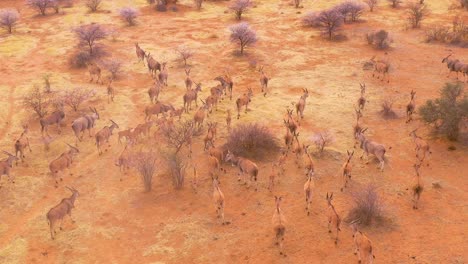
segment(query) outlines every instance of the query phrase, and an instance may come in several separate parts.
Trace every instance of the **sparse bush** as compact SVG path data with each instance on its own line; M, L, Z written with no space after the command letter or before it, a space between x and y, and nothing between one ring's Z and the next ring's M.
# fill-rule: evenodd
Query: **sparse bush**
M120 15L123 20L128 23L129 26L131 26L135 25L135 20L138 16L138 12L135 8L129 7L125 7L120 10Z
M383 101L383 102L381 105L382 109L380 113L381 113L382 117L386 119L394 119L398 117L396 113L394 112L393 107L393 100L387 99Z
M420 26L421 21L429 14L429 10L425 4L415 3L409 3L408 6L407 14L407 18L412 28L419 28Z
M12 30L14 26L15 26L19 19L19 14L16 10L8 9L2 9L4 10L0 10L0 27L5 28L8 32L10 35L12 32Z
M199 10L202 8L203 0L193 0L195 5L196 9Z
M435 26L430 28L425 32L426 38L426 42L439 42L446 43L463 47L468 47L468 26L462 18L457 16L452 23L452 28L444 26Z
M440 91L440 98L433 100L428 100L424 105L419 108L419 113L423 121L434 126L437 132L446 135L449 140L457 140L459 135L460 125L464 119L468 118L468 97L463 94L463 85L460 83L453 84L447 83Z
M333 134L328 130L320 132L314 134L312 137L312 141L316 146L317 149L320 154L323 153L324 148L329 145L335 142L335 138Z
M367 33L366 36L368 44L373 46L378 49L386 49L390 47L391 40L387 31L383 30L380 30L376 32Z
M168 167L172 176L173 185L175 189L180 189L183 187L185 179L185 169L182 158L181 160L181 157L174 153L168 153L166 157L166 162L168 163Z
M189 47L182 45L175 49L175 52L179 55L180 59L183 61L185 68L187 65L187 60L192 57L193 57L194 53Z
M96 12L99 8L102 2L102 0L86 0L86 3L85 3L88 8L91 12Z
M334 9L337 11L341 13L344 22L348 21L355 22L357 21L364 11L364 6L362 3L351 0L349 0L337 5Z
M251 1L249 0L234 0L234 4L233 2L229 7L229 9L233 11L237 20L241 20L242 14L244 14L252 5Z
M160 131L162 136L165 140L168 146L175 149L175 154L178 154L181 149L184 145L191 145L193 135L196 133L195 128L193 123L190 119L189 121L180 122L174 125L170 125L166 124L160 126Z
M335 9L331 9L323 11L317 13L308 13L303 20L306 26L318 27L322 29L322 33L327 36L329 40L333 39L336 33L341 27L343 23L343 17L341 13Z
M109 60L104 60L102 63L103 68L110 72L112 80L113 80L117 79L122 67L122 61L115 59L107 59Z
M280 149L280 145L274 133L266 126L256 123L249 123L247 124L241 124L234 128L229 135L227 140L226 147L236 155L251 159L262 160L277 154Z
M146 192L150 192L152 189L152 180L157 168L157 154L153 151L141 151L132 153L130 160L130 165L137 170L140 175Z
M97 43L96 42L103 39L107 37L108 33L101 25L97 24L88 24L90 25L86 25L78 26L80 27L74 29L75 34L76 34L79 41L80 46L84 46L88 48L89 54L92 58L94 56L95 48Z
M425 38L426 42L432 42L436 41L437 42L441 42L445 43L446 42L449 35L450 29L449 27L441 26L437 26L429 28L425 32Z
M32 90L27 94L23 97L23 103L24 107L32 110L41 118L45 116L48 112L48 109L52 102L52 99L50 95L42 91L41 90L38 86L34 86Z
M382 202L377 192L377 187L371 184L364 187L364 188L354 192L351 194L354 204L353 208L350 211L346 219L347 222L351 223L355 223L362 226L366 226L370 225L375 222L383 220L383 207Z
M256 32L252 29L250 27L248 23L244 22L238 24L230 26L230 28L229 28L231 32L230 39L231 42L236 43L240 45L240 54L243 54L244 50L245 47L255 43L257 42L257 37Z
M62 96L62 102L70 107L76 112L83 103L91 98L95 96L96 93L95 90L76 87L71 89L64 92Z
M58 1L54 0L27 0L27 5L28 5L34 9L36 9L41 15L45 16L46 14L46 10L49 8L53 8L57 4L56 2Z
M391 4L392 7L395 8L399 7L402 2L402 0L388 0Z
M82 51L78 51L73 54L70 60L70 63L72 67L77 68L82 68L86 66L88 62L89 62L93 59L92 58L89 53L90 52Z
M369 6L370 12L373 12L375 7L378 5L378 0L365 0L365 3Z

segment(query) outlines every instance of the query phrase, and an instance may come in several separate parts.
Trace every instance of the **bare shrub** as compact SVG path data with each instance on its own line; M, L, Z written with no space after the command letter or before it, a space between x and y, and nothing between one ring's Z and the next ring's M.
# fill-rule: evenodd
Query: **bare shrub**
M383 207L382 202L377 192L377 187L371 184L357 191L352 192L351 194L354 204L347 216L346 221L351 223L355 223L362 226L367 226L379 221L383 220Z
M340 12L343 18L344 22L348 21L351 22L356 22L362 14L364 11L364 6L361 2L357 2L353 0L348 0L344 2L343 2L335 7L334 9L339 12Z
M369 6L370 12L373 12L375 7L378 5L378 0L365 0L364 2Z
M412 28L419 28L422 20L429 14L429 10L425 4L415 3L409 3L408 5L407 14L407 18Z
M166 161L172 177L173 185L175 189L180 189L183 187L185 179L185 165L184 167L183 161L181 157L175 153L170 153L166 155Z
M227 140L226 146L230 151L236 155L251 159L262 160L276 155L280 149L280 144L274 133L266 126L256 123L249 123L245 124L241 124L234 128L230 133Z
M240 45L240 54L242 55L245 47L255 43L257 42L257 36L256 32L252 29L251 29L249 24L245 22L243 22L238 24L230 26L231 35L230 36L230 40L232 43L236 43Z
M392 7L395 8L399 7L402 2L402 0L386 0L389 1Z
M195 5L196 9L199 10L202 8L203 0L193 0Z
M80 27L74 29L74 31L79 41L80 46L89 48L88 49L88 51L91 57L94 55L95 48L98 41L104 39L108 36L108 33L101 25L97 24L87 24L89 25L85 25L79 26Z
M91 98L95 96L96 92L92 89L88 89L76 87L69 90L65 91L63 95L62 96L62 102L70 107L76 112L83 103Z
M386 119L394 119L398 117L396 113L394 112L393 107L393 100L387 99L386 101L385 99L381 105L382 109L380 112L383 118L384 117Z
M179 45L175 50L175 51L179 56L179 58L183 61L185 68L187 65L187 60L193 57L194 53L190 48L184 45Z
M56 2L58 1L54 0L27 0L27 5L28 5L32 8L37 10L41 15L45 16L46 15L46 11L48 8L52 8L57 4Z
M101 64L103 67L105 69L111 73L111 76L112 80L116 80L118 76L118 75L121 71L121 69L123 64L120 60L112 58L113 59L103 60Z
M234 1L229 7L230 10L234 13L237 20L241 20L242 14L243 14L252 6L252 2L249 0L234 0Z
M102 0L86 0L85 4L91 12L96 12L99 8L102 2Z
M162 136L165 140L168 146L175 149L175 154L179 153L179 152L184 145L188 145L191 146L192 138L195 133L196 133L195 128L193 121L189 120L172 125L166 124L162 124L160 127L160 131Z
M71 56L70 61L70 65L73 67L78 68L82 68L86 66L88 62L90 62L92 59L91 55L86 51L77 51Z
M152 180L157 168L157 153L151 151L140 151L132 153L130 160L131 165L139 174L141 178L146 192L150 192L152 189Z
M10 35L12 32L12 30L14 26L15 26L19 19L19 14L16 10L10 9L2 9L4 10L0 10L0 27L5 28L8 32Z
M324 148L335 142L335 138L332 132L328 130L320 132L314 134L312 137L312 141L316 146L317 149L320 154L323 153Z
M341 27L343 23L343 17L341 13L335 9L330 9L325 11L309 13L304 17L302 21L306 26L317 27L321 28L323 34L327 36L330 41L334 37L336 33Z
M40 118L44 117L48 112L48 109L52 102L51 97L50 95L42 91L41 90L38 86L34 86L32 90L23 97L23 106L34 111L38 116Z
M120 13L121 18L130 26L131 26L135 25L135 21L138 16L139 13L138 12L135 8L129 7L125 7L121 9L119 13Z
M429 28L425 32L425 41L429 43L430 42L440 42L445 43L447 40L449 35L450 29L449 27L443 26L437 26Z
M380 31L368 33L367 32L366 37L368 44L373 46L377 49L386 49L390 47L391 40L387 31L383 30L378 30Z

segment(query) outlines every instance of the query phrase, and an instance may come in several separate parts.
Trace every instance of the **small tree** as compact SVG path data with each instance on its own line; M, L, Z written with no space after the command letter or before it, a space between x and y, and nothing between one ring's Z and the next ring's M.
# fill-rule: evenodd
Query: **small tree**
M91 56L93 56L94 49L97 41L98 41L107 37L108 33L101 25L97 24L91 24L87 25L83 25L73 30L76 34L81 46L86 46L89 50L90 57Z
M378 5L378 0L365 0L365 3L369 6L370 12L373 12L375 7Z
M317 149L320 154L323 153L324 148L329 145L335 142L335 138L333 134L328 130L320 132L314 134L312 137L312 142L316 145Z
M251 29L249 24L245 22L244 22L234 25L233 25L229 28L231 32L230 39L231 42L236 43L241 46L240 47L240 54L242 55L245 47L255 43L257 42L257 37L256 32L252 29Z
M342 25L344 20L342 14L336 9L331 9L323 11L317 13L308 13L303 19L303 23L307 26L318 27L322 29L323 34L327 36L331 40Z
M357 21L362 14L364 10L364 6L362 3L351 0L349 0L342 3L335 7L335 10L341 13L344 21L345 23L348 17L348 21L355 22Z
M27 5L28 5L34 9L36 9L41 15L45 16L46 14L46 10L49 8L54 8L55 5L56 7L57 1L55 0L27 0Z
M19 15L17 11L16 10L8 9L3 9L5 10L0 10L0 27L5 28L8 32L10 34L12 33L12 29L16 24L19 19Z
M453 84L447 83L440 91L440 98L433 100L428 100L424 105L419 108L419 113L423 120L425 122L429 124L434 125L437 132L446 135L449 140L457 140L459 135L460 125L461 122L468 117L468 97L463 94L463 85L460 83Z
M395 8L399 7L399 6L402 2L402 0L388 0L391 4L392 7Z
M86 0L86 5L89 9L92 12L96 12L99 8L102 2L102 0Z
M80 105L84 103L86 101L95 96L96 92L94 90L81 88L76 87L70 90L65 91L62 97L62 102L67 105L71 107L75 112L79 109Z
M138 15L138 11L134 8L130 7L125 7L120 10L120 15L123 20L127 22L129 26L131 26L135 25L135 19L136 19Z
M168 153L166 157L166 161L171 174L172 175L173 185L175 189L180 189L183 187L186 173L185 168L183 161L180 156L174 153Z
M152 179L157 167L157 154L153 151L143 151L135 152L131 155L130 162L133 168L137 170L140 175L146 192L150 192L152 189Z
M107 59L109 60L105 60L102 62L102 66L111 73L111 77L113 80L117 79L119 73L120 73L122 66L122 61L115 59Z
M52 102L50 95L42 91L41 90L38 86L34 86L32 90L27 94L23 97L23 103L24 107L28 108L34 111L38 116L40 118L44 117L48 112L49 107Z
M196 9L199 10L202 8L203 0L193 0L195 5Z
M348 216L345 220L348 222L353 223L364 226L371 225L373 222L378 221L383 219L383 206L380 198L377 192L377 187L371 184L357 191L356 191L351 194L354 205L349 212Z
M420 26L421 21L429 14L429 10L425 4L415 3L409 3L408 6L407 14L408 14L407 18L413 29L414 28L419 28Z
M193 57L194 53L189 47L182 45L175 49L175 52L179 55L180 59L183 61L185 68L187 65L187 60L192 57Z
M249 0L234 0L234 3L231 4L229 8L230 9L234 12L235 15L237 20L241 20L241 17L243 13L247 12L247 11L252 5L251 1Z
M185 121L181 123L175 125L171 125L165 124L160 126L160 131L168 146L175 149L175 154L178 154L184 145L190 145L195 131L194 125L192 121Z
M366 36L368 44L373 46L378 49L386 49L390 47L391 40L387 31L383 30L380 30L376 32L367 33Z

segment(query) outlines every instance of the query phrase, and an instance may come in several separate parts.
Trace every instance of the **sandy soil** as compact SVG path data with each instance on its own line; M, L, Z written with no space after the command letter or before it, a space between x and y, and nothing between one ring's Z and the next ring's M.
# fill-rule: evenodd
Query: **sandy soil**
M194 11L189 0L181 1L177 12L158 13L148 8L144 0L125 0L105 1L104 12L89 14L81 3L64 10L63 14L39 17L21 1L2 0L0 7L16 7L23 17L13 35L0 34L0 89L4 95L0 98L0 148L12 152L14 141L21 133L21 124L28 122L33 153L27 153L27 161L11 169L17 180L13 185L3 177L0 195L0 263L355 263L351 229L344 223L337 246L327 231L326 192L335 192L334 205L343 218L352 206L350 192L369 183L375 183L384 201L388 222L383 226L364 229L374 244L376 263L464 263L468 260L466 228L468 186L466 176L468 158L466 145L434 137L419 120L406 125L404 111L411 90L417 91L417 105L434 96L447 80L446 67L439 62L450 52L468 60L466 49L423 43L423 30L406 30L404 9L393 10L384 2L373 13L365 12L362 23L344 26L348 41L331 42L321 39L317 30L300 26L300 19L307 10L317 10L332 6L339 1L306 1L299 14L287 1L261 1L244 17L259 34L259 42L242 57L234 56L235 47L229 43L227 26L235 22L232 15L225 14L227 2L205 3L202 12ZM35 84L41 85L42 74L51 74L52 88L89 87L98 90L98 98L91 103L102 113L96 127L101 128L111 118L125 128L144 122L143 109L148 103L146 91L152 81L144 66L136 62L134 41L158 58L169 62L169 86L161 95L161 101L172 101L177 106L182 105L184 72L172 49L184 43L197 51L192 63L192 78L203 83L202 98L207 96L216 76L222 73L224 67L230 67L235 83L234 98L252 86L255 94L250 107L251 111L232 124L255 121L266 123L280 135L284 133L281 118L288 106L297 101L303 88L308 88L310 92L300 136L307 141L314 132L330 128L336 136L336 140L323 157L316 157L317 178L310 217L305 214L302 186L306 180L289 157L286 173L271 194L267 189L270 163L260 163L260 189L257 193L237 184L235 168L228 168L227 175L221 175L222 189L226 198L226 216L231 225L223 226L216 220L212 200L211 181L204 166L208 155L202 151L202 137L195 139L194 158L199 165L200 186L197 194L188 185L180 191L174 191L167 175L156 175L152 193L145 193L138 175L132 172L119 182L120 172L113 164L122 147L113 136L111 150L99 157L93 140L87 138L80 146L81 152L72 168L74 175L65 177L63 184L56 189L48 172L48 163L63 151L66 143L74 141L69 123L81 114L67 109L64 133L53 142L49 153L43 150L37 118L21 106L21 97ZM107 105L106 86L88 83L87 70L70 69L67 61L75 49L76 41L70 29L82 23L98 22L116 30L114 35L103 42L115 57L125 61L123 75L115 82L116 94L115 103ZM393 148L388 153L388 165L383 173L378 171L376 161L366 165L357 158L353 159L354 171L350 188L341 194L340 167L348 149L353 147L354 104L359 96L359 82L366 82L369 102L365 110L363 122L369 129L368 136ZM430 165L421 169L425 186L419 210L413 210L410 193L415 155L412 139L407 135L415 128L429 141L433 154L428 158ZM45 215L49 209L70 193L63 185L75 186L81 194L73 211L74 224L67 217L55 240L51 240ZM288 220L285 244L286 257L279 256L270 220L274 210L274 195L284 196L282 208ZM363 63L374 55L387 58L393 65L390 84L378 81L362 68ZM395 41L388 55L367 46L363 35L371 29L387 29ZM449 10L450 0L426 0L433 12L423 25L449 23L460 10ZM118 18L118 9L126 5L138 6L142 12L136 27L126 27ZM260 95L259 74L248 65L251 60L266 65L265 70L270 77L271 95L266 98ZM234 102L224 101L209 120L221 122L219 143L227 137L224 122L226 109L235 110ZM392 97L399 119L383 120L379 115L381 101ZM456 146L456 151L447 151L450 145ZM442 188L431 187L436 181Z

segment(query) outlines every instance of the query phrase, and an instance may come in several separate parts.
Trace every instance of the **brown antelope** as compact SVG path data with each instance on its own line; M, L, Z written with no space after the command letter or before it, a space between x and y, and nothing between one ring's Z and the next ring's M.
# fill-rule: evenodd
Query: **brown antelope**
M306 175L312 174L310 175L314 176L315 174L315 168L313 160L311 156L311 155L308 150L309 146L309 145L305 146L304 147L304 154L306 155L307 159L306 166L305 164L305 169Z
M129 129L123 130L118 132L118 141L121 145L122 141L120 140L123 138L125 138L127 142L128 142L132 134L132 128L127 128Z
M223 169L222 164L225 159L226 156L228 151L226 147L222 146L220 147L213 147L209 149L209 155L212 157L216 158L216 159L218 162L220 171L224 171L225 173L227 172L226 169Z
M110 103L110 101L114 102L115 92L115 90L112 85L113 80L111 78L107 87L108 103Z
M15 156L17 156L18 158L18 153L20 154L19 157L23 163L25 158L24 151L27 147L28 148L30 152L32 152L27 135L27 134L29 130L27 125L22 127L24 128L24 129L19 139L16 140L14 145L15 149Z
M216 96L222 100L224 99L222 99L223 93L223 87L221 85L217 85L217 86L210 88L210 95L215 96Z
M206 115L207 107L206 103L202 100L200 99L203 104L204 105L200 106L196 113L194 115L194 119L193 117L194 123L195 126L196 124L198 128L202 127L203 125L204 120Z
M210 114L211 113L214 105L216 112L218 109L218 101L220 97L217 95L209 95L205 100L206 103Z
M448 76L447 74L447 78L452 71L452 67L453 63L457 60L449 57L453 56L452 55L452 54L448 55L447 57L443 58L442 63L446 63L447 67L449 71Z
M50 144L57 138L54 138L50 136L42 136L41 139L44 145L44 151L46 152L50 150Z
M227 111L226 123L228 132L232 131L231 130L231 121L232 123L231 111L229 108Z
M48 126L50 125L57 124L58 132L58 134L61 134L61 123L65 116L63 109L61 109L55 111L48 115L40 119L41 130L42 136L44 132L44 130L48 136Z
M79 141L82 141L85 130L88 130L89 135L91 138L91 129L94 127L95 121L99 119L99 114L96 109L97 108L93 108L89 107L92 112L92 114L90 114L80 117L76 119L72 122L72 130L73 130L76 137ZM81 132L81 136L80 138L80 134Z
M366 164L368 164L369 160L369 154L373 155L379 160L380 164L380 170L383 171L384 169L385 162L385 158L384 156L386 152L386 150L385 146L379 143L369 140L365 137L364 133L367 129L368 128L364 128L357 136L357 142L359 142L360 146L360 147L363 151L363 152L360 158L362 159L365 153L366 155Z
M275 201L276 207L274 213L272 217L272 222L274 233L275 233L276 243L279 247L280 251L280 255L282 255L286 256L283 251L283 243L286 230L286 219L280 207L282 201L282 197L279 197L275 196Z
M415 170L416 174L416 176L414 179L414 183L412 187L413 193L413 209L418 209L418 205L420 198L421 195L424 188L424 184L421 178L419 171L420 167L422 163L418 164L414 164L413 166Z
M213 199L215 206L217 217L217 218L221 218L222 224L222 226L226 224L224 216L225 199L223 194L219 186L219 182L218 178L216 178L212 177L213 189Z
M303 164L304 159L303 158L305 151L308 146L304 146L306 145L300 143L298 138L299 134L300 133L294 133L293 136L296 142L296 146L293 151L294 154L295 152L296 158L295 163L297 164L298 168L301 168Z
M112 124L110 126L106 126L104 127L99 131L95 134L96 145L100 156L103 153L101 148L101 144L105 143L104 142L108 143L109 148L110 147L109 140L110 136L111 136L114 129L120 127L112 120L110 120Z
M459 72L463 72L462 71L465 66L465 64L459 60L457 59L451 63L450 68L451 71L449 73L448 78L452 72L456 72L456 77L458 81L459 78Z
M303 94L300 98L297 104L295 105L296 109L296 115L299 116L299 113L302 120L304 116L304 111L306 104L306 100L309 94L308 89L304 89L303 87Z
M208 155L208 168L210 176L212 176L213 177L218 175L218 172L222 171L219 160L215 157L210 155L209 157Z
M224 75L216 77L214 80L219 81L223 88L225 96L227 93L228 90L229 92L229 96L231 101L232 99L233 83L232 78L229 72L229 71L226 70Z
M168 78L168 72L166 66L167 63L165 62L164 61L161 65L161 69L159 74L158 75L158 79L160 83L167 87L168 86L167 82Z
M11 169L13 165L13 162L18 160L19 159L15 156L5 151L1 151L9 157L5 159L0 161L0 181L1 183L1 178L3 175L7 175L9 181L10 181L15 184L14 177L11 177L10 172ZM1 189L1 184L0 187Z
M336 228L336 233L335 244L337 244L339 231L341 231L340 226L341 222L341 218L340 217L337 213L332 203L333 196L333 192L329 197L328 191L327 194L326 198L328 206L327 212L328 218L328 233L332 233L330 226L332 226L335 230Z
M150 121L152 115L156 115L158 118L159 114L163 114L167 112L175 110L175 109L172 105L168 104L165 104L160 102L156 102L156 103L146 107L144 111L145 115L145 119L146 121Z
M135 43L136 53L138 60L138 62L142 61L144 64L144 62L146 55L145 51L141 48L140 47L138 43Z
M88 72L89 72L91 78L89 82L93 82L95 76L97 77L96 82L97 83L100 81L101 77L101 69L97 64L93 62L88 62L90 63L87 63Z
M188 90L184 95L183 97L184 107L187 114L191 108L192 102L195 101L195 104L197 108L198 106L197 100L198 94L198 92L202 91L201 87L201 83L197 83L195 89Z
M416 156L422 164L427 154L431 154L430 147L427 142L420 137L416 134L417 129L415 129L409 134L412 138L416 146L415 145ZM420 151L422 151L422 158L419 157Z
M351 225L353 233L353 237L355 248L354 254L358 256L358 262L363 264L362 260L364 259L366 263L367 264L372 264L375 257L373 254L373 250L372 243L368 237L365 234L358 230L357 225L354 223Z
M414 99L416 92L415 93L412 89L410 96L411 94L411 98L410 101L406 107L406 111L407 117L406 123L410 122L412 120L412 116L414 112L416 107L415 103L415 99Z
M204 149L205 151L208 149L208 145L212 145L210 146L215 147L214 145L216 134L216 130L217 122L213 123L208 123L208 130L207 134L204 139Z
M242 107L245 106L245 112L247 115L248 105L251 101L252 96L253 98L253 92L251 88L248 88L248 92L246 95L245 93L240 97L236 100L237 112L238 112L237 119L241 118L240 117L240 112Z
M185 68L184 70L186 74L186 78L184 82L185 83L186 89L187 91L192 89L193 82L190 76L190 74L191 68Z
M159 95L162 89L162 85L160 81L158 80L156 80L154 84L149 88L148 93L150 100L151 103L156 103L158 100Z
M284 175L285 170L284 166L285 166L287 160L288 152L283 150L279 158L278 159L277 164L279 171L278 173L281 175Z
M315 184L312 173L308 173L308 178L304 185L305 198L306 204L305 210L307 211L307 215L311 215L310 214L309 208L312 201L312 192L315 187Z
M268 92L268 83L270 79L270 78L267 77L263 70L263 66L262 65L259 69L259 71L261 74L260 81L262 94L263 92L265 98Z
M275 184L275 180L276 178L279 174L278 164L277 163L273 163L271 168L271 172L269 176L269 180L268 189L271 193Z
M79 149L70 145L67 143L70 149L67 151L63 153L57 158L51 161L49 165L49 167L51 174L54 178L55 179L56 187L58 187L57 184L58 186L57 174L62 171L66 169L69 169L73 161L74 156L78 154L79 153ZM61 182L63 179L61 176L60 178ZM72 175L72 173L69 174Z
M354 150L351 152L350 153L347 149L347 158L345 162L342 166L342 176L343 184L341 188L341 192L342 191L347 187L348 180L351 178L352 168L352 164L350 163L352 158L354 154Z
M297 130L299 126L299 124L294 120L293 115L293 110L291 110L287 109L287 112L283 120L286 126L292 134L293 135L297 133Z
M236 157L233 153L228 150L228 152L225 158L225 161L228 162L230 161L233 165L235 165L239 168L238 177L238 181L241 181L241 175L242 173L242 178L245 185L247 183L246 178L246 174L250 176L249 179L250 183L253 179L254 180L256 184L255 191L259 190L258 189L258 166L253 162L248 159L241 157ZM246 186L249 187L249 185Z
M390 63L386 61L379 60L375 60L375 57L377 56L373 56L370 60L373 66L373 72L372 77L374 77L376 73L377 75L377 79L380 79L380 75L382 75L382 77L381 81L384 81L386 75L387 77L387 81L389 84L389 75Z
M50 229L51 238L55 240L55 234L56 232L54 227L57 222L60 221L60 230L62 230L62 225L63 219L65 215L69 215L70 219L74 222L71 215L71 211L74 207L74 204L79 194L77 190L73 188L65 187L67 188L73 193L70 197L62 199L60 203L49 210L46 216L47 218Z
M358 106L360 110L363 110L365 105L367 101L365 97L365 92L366 88L365 84L361 84L360 82L361 91L360 92L361 95L360 98L359 97L357 104L358 102Z
M155 76L156 76L157 71L161 71L161 64L154 59L149 52L146 56L147 63L148 69L152 77Z
M360 119L363 116L361 112L361 109L354 107L356 116L356 123L353 128L353 134L355 139L356 139L358 135L362 130L363 129L361 125L359 123Z
M136 128L134 129L138 135L148 136L150 132L151 128L153 125L154 121L149 121L142 124L138 124Z
M124 149L119 156L116 162L115 163L116 166L118 166L121 173L126 174L126 173L130 168L130 163L131 155L128 149L128 145L125 145ZM120 177L120 181L122 181L122 177Z

